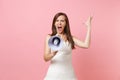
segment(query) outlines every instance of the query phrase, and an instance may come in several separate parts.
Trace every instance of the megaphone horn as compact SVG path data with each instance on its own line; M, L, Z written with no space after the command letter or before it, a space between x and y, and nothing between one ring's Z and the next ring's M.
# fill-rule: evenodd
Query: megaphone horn
M63 44L63 43L62 39L58 36L53 36L49 39L48 43L49 47L53 50L55 51L60 50Z

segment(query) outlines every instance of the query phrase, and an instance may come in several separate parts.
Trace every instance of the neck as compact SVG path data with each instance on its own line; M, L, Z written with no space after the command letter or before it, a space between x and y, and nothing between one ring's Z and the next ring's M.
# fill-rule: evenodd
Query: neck
M66 33L63 32L61 33L56 33L59 35L64 35Z

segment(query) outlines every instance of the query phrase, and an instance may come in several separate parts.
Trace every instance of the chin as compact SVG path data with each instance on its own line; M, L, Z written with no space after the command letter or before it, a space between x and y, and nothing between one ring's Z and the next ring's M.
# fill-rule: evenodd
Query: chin
M62 34L64 32L58 32L58 34Z

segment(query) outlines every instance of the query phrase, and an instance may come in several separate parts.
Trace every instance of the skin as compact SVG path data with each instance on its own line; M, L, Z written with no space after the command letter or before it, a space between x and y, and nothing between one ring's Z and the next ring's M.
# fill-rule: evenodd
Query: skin
M79 40L77 37L73 36L73 40L75 44L75 46L77 46L81 48L89 48L90 44L90 39L91 27L91 23L92 17L91 16L89 17L88 18L85 24L87 29L87 32L86 37L84 41ZM65 17L62 15L58 17L55 23L56 28L57 32L57 33L62 39L66 41L67 39L65 34L64 36L64 29L66 24ZM51 60L57 53L59 51L51 51L51 50L48 45L48 40L50 39L50 35L47 35L45 45L45 49L44 53L45 51L44 56L44 60L47 61ZM58 29L58 27L61 27L61 29Z

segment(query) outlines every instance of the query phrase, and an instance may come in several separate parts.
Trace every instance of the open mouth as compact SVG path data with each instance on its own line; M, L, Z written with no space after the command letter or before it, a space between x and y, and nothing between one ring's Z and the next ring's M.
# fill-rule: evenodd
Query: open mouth
M59 31L62 31L62 27L60 25L58 28Z
M60 26L58 26L57 29L60 33L62 31L62 27Z
M62 29L62 27L58 27L58 29Z
M64 31L63 30L63 27L61 26L57 26L57 30L60 32Z

